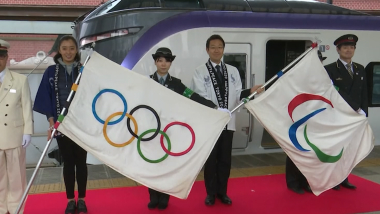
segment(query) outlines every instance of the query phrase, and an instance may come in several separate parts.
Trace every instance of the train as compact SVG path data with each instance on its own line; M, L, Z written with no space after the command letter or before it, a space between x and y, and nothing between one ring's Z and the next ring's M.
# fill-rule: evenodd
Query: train
M256 84L263 84L301 54L315 42L319 43L319 49L326 58L323 63L328 64L338 60L338 54L333 43L335 39L344 34L356 34L359 39L353 61L363 65L366 69L368 81L369 109L369 122L374 132L376 145L380 145L380 76L380 41L380 17L374 16L321 2L311 0L305 1L297 0L262 0L258 1L248 0L110 0L75 21L73 36L77 39L83 60L87 55L92 43L96 42L95 51L118 64L143 75L150 75L156 71L152 55L160 47L169 47L176 57L169 71L171 75L181 79L185 85L190 85L195 68L208 60L206 49L206 39L214 34L220 34L224 39L226 44L224 52L223 61L238 68L242 80L243 88L249 88ZM244 107L237 113L237 124L233 142L233 155L272 153L283 151L263 127Z

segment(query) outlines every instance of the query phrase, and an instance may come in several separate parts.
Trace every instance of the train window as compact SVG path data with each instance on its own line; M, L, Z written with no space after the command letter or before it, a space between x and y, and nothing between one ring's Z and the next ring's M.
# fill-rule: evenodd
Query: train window
M160 7L160 3L159 0L113 0L115 1L110 1L109 3L105 5L98 11L97 10L97 15L102 15L104 14L113 12L127 9L140 8L159 7Z
M161 0L161 4L163 8L177 8L181 9L196 8L203 8L202 4L201 4L200 0Z
M248 1L249 4L253 12L264 12L283 13L288 13L290 12L290 8L286 2L281 0L279 1L259 1L255 0L257 1Z
M368 101L369 107L380 107L380 62L372 62L367 65L365 69L366 71L367 80L368 94Z
M247 60L247 55L245 54L228 54L228 53L223 55L223 61L227 64L231 65L237 68L239 72L242 84L242 89L246 89L246 80L247 64L246 66Z
M208 10L230 11L251 11L251 9L248 4L245 0L203 0L205 7Z
M274 0L270 1L266 0L248 0L248 3L252 9L253 12L265 12L284 13L288 13L311 14L324 14L347 15L366 15L363 13L332 5L318 2L310 2L294 1Z

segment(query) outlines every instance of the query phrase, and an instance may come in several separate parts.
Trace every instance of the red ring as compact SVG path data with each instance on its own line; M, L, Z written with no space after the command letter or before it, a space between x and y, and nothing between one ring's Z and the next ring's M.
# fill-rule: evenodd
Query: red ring
M160 140L161 146L164 151L168 154L172 156L180 156L185 154L189 152L193 147L195 143L195 134L193 130L188 124L180 122L171 122L173 123L169 123L164 129L163 132L167 133L166 132L168 128L174 125L180 125L188 128L191 133L192 137L192 141L190 146L189 147L189 148L182 152L177 153L171 152L167 149L166 148L163 141L163 135L161 135Z

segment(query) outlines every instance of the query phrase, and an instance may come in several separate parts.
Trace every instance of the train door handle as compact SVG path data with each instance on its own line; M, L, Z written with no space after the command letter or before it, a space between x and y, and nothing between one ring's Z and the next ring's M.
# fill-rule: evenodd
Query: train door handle
M246 135L250 134L249 133L249 126L245 127L242 127L241 131L245 132Z

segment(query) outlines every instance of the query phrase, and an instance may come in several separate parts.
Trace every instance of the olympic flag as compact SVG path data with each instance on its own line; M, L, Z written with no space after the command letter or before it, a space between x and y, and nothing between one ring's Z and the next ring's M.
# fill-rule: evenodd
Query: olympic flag
M183 199L187 197L198 174L204 164L221 132L229 120L229 115L225 112L218 111L201 105L164 87L153 80L129 70L113 62L94 52L84 69L79 86L69 108L68 113L63 120L58 130L70 138L83 148L112 168L122 174L148 187Z
M261 123L279 144L307 179L314 194L318 195L342 182L357 164L367 156L374 147L374 137L366 117L355 112L345 101L331 83L328 75L317 56L317 49L310 52L298 63L281 77L265 92L245 105L248 109Z

